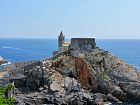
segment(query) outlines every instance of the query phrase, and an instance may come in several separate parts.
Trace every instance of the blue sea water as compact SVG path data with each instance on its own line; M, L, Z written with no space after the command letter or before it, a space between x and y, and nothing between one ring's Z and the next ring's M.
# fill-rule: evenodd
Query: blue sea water
M38 60L46 58L52 56L52 52L58 49L57 46L57 39L14 39L10 38L12 39L0 39L0 56L1 56L6 59L10 62L23 61ZM111 52L113 55L117 56L122 59L128 63L133 65L137 67L138 68L140 68L140 49L139 44L140 46L140 40L128 40L120 39L122 40L116 39L97 39L96 42L98 47L99 47Z
M38 60L51 56L52 56L52 52L56 50L57 50L57 40L55 39L0 39L0 56L1 56L11 62L23 61Z

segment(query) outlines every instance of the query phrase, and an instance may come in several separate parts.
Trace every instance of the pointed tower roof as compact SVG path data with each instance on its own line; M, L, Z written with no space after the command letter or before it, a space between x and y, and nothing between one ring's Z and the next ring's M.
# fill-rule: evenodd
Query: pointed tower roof
M60 36L64 36L62 31L61 30Z

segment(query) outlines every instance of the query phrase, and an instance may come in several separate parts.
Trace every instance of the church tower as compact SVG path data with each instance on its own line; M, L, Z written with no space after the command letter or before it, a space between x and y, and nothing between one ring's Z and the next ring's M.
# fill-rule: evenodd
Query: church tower
M60 34L58 37L58 46L60 50L65 41L65 35L64 37L62 30Z

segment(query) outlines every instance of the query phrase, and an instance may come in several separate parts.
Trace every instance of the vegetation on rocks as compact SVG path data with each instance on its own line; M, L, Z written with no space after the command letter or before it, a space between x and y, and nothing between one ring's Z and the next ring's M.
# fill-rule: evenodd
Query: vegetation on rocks
M13 97L9 96L8 95L9 92L13 89L13 85L11 84L9 84L5 86L0 86L0 105L14 105L14 103L15 99Z

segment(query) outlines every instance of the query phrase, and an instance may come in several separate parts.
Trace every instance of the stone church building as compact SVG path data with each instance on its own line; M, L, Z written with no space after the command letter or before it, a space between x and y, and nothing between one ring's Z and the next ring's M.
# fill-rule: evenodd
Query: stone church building
M63 52L69 49L71 49L72 53L76 54L76 51L78 53L79 52L83 53L83 51L90 52L91 50L96 48L95 38L73 38L72 37L71 42L65 42L65 36L61 30L59 37L58 35L58 51L53 52L53 55L56 55L58 53Z

